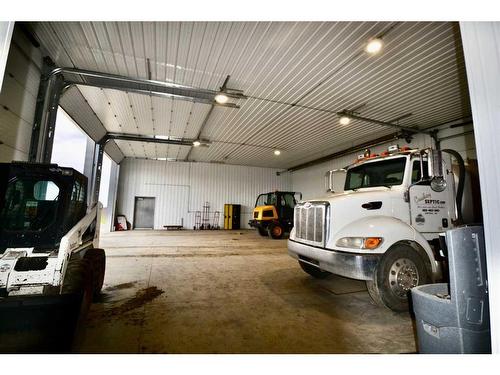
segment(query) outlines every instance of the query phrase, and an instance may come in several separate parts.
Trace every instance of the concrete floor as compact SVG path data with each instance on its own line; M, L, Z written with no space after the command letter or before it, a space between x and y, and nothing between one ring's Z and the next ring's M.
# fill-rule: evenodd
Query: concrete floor
M287 255L286 240L273 240L261 237L254 231L142 231L118 232L102 235L102 246L107 252L107 269L102 300L92 305L79 351L87 353L402 353L415 352L415 337L412 321L408 313L395 313L372 305L363 282L332 276L325 280L315 280L301 270L297 262Z

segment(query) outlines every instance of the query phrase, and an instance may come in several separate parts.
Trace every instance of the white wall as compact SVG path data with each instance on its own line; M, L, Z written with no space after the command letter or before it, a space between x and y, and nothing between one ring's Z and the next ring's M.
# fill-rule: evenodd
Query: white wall
M487 266L489 294L492 352L500 354L500 253L499 249L500 237L500 202L499 198L500 186L500 177L497 159L498 141L500 137L500 77L498 73L500 69L500 22L461 22L460 26L462 35L468 80L470 91L472 112L475 124L475 134L477 141L484 224Z
M212 223L213 212L217 210L221 212L219 225L223 226L223 204L229 203L242 205L241 225L243 229L247 227L258 194L276 190L289 190L291 186L290 175L286 173L280 176L275 175L278 169L202 163L172 162L126 158L120 165L120 172L116 213L126 215L128 221L133 223L134 203L134 196L155 197L155 229L162 229L164 225L180 224L183 217L184 228L193 229L195 211L202 211L202 207L206 201L210 204L210 218Z
M40 76L41 54L18 30L14 30L4 77L2 90L0 94L0 162L9 162L13 160L27 160L30 142Z
M320 197L325 194L325 183L324 176L327 171L345 167L354 162L362 151L363 150L341 157L310 167L299 170L291 173L292 185L293 190L303 192L303 199L315 198ZM476 159L475 147L473 134L468 134L444 140L440 143L442 149L450 148L458 151L466 162L468 158ZM433 146L433 142L429 136L420 134L415 136L412 142L408 144L403 140L394 141L371 148L372 153L379 153L386 150L389 145L397 143L400 147L409 146L413 148L423 148ZM452 129L447 129L443 130L438 134L442 137L458 134L471 129L471 126Z
M14 22L10 21L11 22L7 22L3 21L5 22L0 22L0 91L1 91L3 80L9 49L11 41L12 34L14 26Z

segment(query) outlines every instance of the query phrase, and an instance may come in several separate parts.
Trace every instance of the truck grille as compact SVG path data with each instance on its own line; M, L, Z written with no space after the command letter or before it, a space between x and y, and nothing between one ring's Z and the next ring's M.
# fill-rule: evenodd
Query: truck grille
M324 246L327 226L326 223L327 216L326 215L329 204L328 202L304 202L296 205L294 215L295 215L294 219L295 235L297 239L301 239L301 242Z

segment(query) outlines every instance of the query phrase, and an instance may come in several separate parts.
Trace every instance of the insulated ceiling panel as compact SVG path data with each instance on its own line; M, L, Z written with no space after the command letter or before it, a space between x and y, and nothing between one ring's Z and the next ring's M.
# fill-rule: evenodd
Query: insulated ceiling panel
M130 142L122 140L115 140L116 143L124 153L125 157L142 158L149 158L153 159L160 158L166 158L174 160L184 160L189 152L190 148L189 146L172 145L143 142Z
M59 66L69 66L214 90L218 90L229 74L228 87L242 90L249 99L236 101L240 109L216 107L189 101L79 86L80 91L108 131L167 136L190 139L203 138L212 142L210 147L193 148L176 146L161 152L190 160L286 168L353 145L391 133L395 129L353 120L348 126L339 126L336 111L355 110L362 116L387 122L409 114L398 124L422 129L450 121L468 118L471 114L459 28L456 23L444 22L106 22L42 22L31 24L35 34ZM147 146L140 143L118 142L125 156L146 157L158 154L159 145ZM385 45L382 54L371 56L364 52L364 47L370 38L382 35ZM277 148L283 151L278 158L271 152Z

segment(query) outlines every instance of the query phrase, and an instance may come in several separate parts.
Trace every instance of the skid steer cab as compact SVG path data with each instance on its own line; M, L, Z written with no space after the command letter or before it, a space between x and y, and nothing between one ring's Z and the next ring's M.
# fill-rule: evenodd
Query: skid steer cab
M288 192L277 191L258 195L253 213L253 219L249 221L249 225L256 228L261 236L268 236L274 239L281 239L285 233L290 231L293 227L294 223L294 208L298 201L302 199L302 194L299 192Z
M15 163L0 163L0 309L3 303L10 306L12 300L28 297L51 298L64 295L80 295L83 309L88 308L92 299L99 294L103 284L105 269L105 251L99 248L99 228L97 219L100 214L100 203L87 207L87 178L72 168L64 168L54 164Z
M466 223L463 213L463 203L472 201L472 196L463 195L466 168L460 154L453 150L413 149L392 146L380 155L374 155L368 150L354 163L343 169L328 172L326 176L327 194L323 197L298 203L295 208L295 225L290 234L288 245L289 254L297 260L304 271L316 278L326 277L331 273L350 278L366 281L369 294L377 304L399 311L408 309L408 292L415 286L437 281L442 277L442 270L446 263L444 246L441 246L440 233ZM339 180L344 183L339 192L335 193Z

